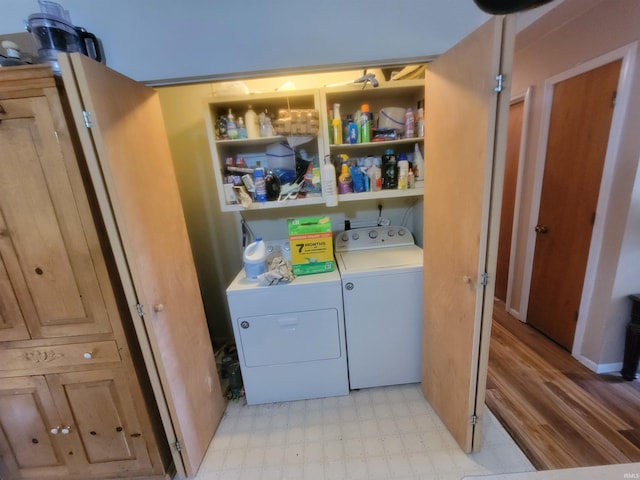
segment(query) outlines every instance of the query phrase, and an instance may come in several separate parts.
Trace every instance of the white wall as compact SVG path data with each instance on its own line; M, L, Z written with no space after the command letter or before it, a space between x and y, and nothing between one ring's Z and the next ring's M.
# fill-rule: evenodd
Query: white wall
M532 217L536 161L544 156L539 153L543 110L543 93L545 80L628 44L640 41L640 3L628 0L565 0L562 6L521 33L517 40L513 76L513 92L520 92L533 87L530 123L526 148L524 177L517 251L515 292L518 292L527 273L525 263L530 233L535 221ZM583 332L582 341L573 352L581 361L594 370L619 369L623 354L625 326L628 321L631 304L626 295L640 292L640 276L638 272L640 241L638 192L640 185L635 181L640 151L640 58L636 58L635 71L629 72L632 80L630 100L620 133L619 149L612 163L615 167L611 176L611 193L607 199L603 220L601 248L590 259L594 267L588 280L593 286L591 298L587 309L580 312L581 323L578 330ZM517 295L513 298L517 311L522 308L523 299Z
M401 58L428 57L442 53L486 20L488 16L477 8L472 0L369 0L365 1L345 0L304 1L300 0L242 0L228 1L194 0L58 0L69 11L74 24L83 27L97 35L103 42L108 66L139 81L192 78L339 64L351 64ZM40 10L36 0L0 0L0 33L24 32L24 19Z

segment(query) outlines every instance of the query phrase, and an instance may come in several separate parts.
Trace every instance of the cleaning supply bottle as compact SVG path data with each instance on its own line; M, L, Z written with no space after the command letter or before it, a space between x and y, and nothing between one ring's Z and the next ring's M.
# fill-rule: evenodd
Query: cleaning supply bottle
M397 160L394 151L391 149L386 149L384 154L382 157L382 189L397 189Z
M347 131L346 139L346 143L350 144L354 144L358 143L358 129L357 125L353 120L352 115L347 115L347 124L346 133Z
M332 207L338 205L338 199L335 168L331 162L331 157L328 155L325 156L321 171L321 178L322 194L325 200L326 207Z
M243 256L243 261L246 278L252 280L257 280L259 275L266 272L267 266L267 251L266 246L261 237L257 237L255 242L251 243L244 249Z
M370 119L369 104L362 104L361 109L359 125L360 127L360 143L367 143L371 141L371 128Z
M233 114L231 109L229 109L229 112L227 116L227 123L226 121L227 133L229 139L239 139L237 125Z
M246 139L247 137L247 131L244 122L243 117L238 117L237 123L238 137L240 139Z
M253 173L253 179L255 187L255 197L257 202L267 202L266 186L266 182L264 169L258 164Z
M341 166L341 172L338 178L338 191L340 194L351 193L353 192L353 184L351 175L349 170L349 166L344 162Z
M258 120L258 116L254 110L252 109L252 105L249 105L244 117L246 130L248 139L260 138L260 129Z
M398 158L397 167L398 176L397 183L397 190L406 190L408 187L408 183L409 163L405 154L400 154Z
M424 180L424 173L423 169L424 167L424 163L422 155L418 144L416 142L414 149L414 154L412 167L415 178L415 180Z
M381 169L379 165L379 157L373 160L371 166L368 170L368 174L370 181L370 191L380 191L382 188L382 174Z
M415 188L415 179L413 171L414 170L410 167L408 171L407 189L408 188L409 189Z
M334 105L334 109L332 123L333 129L333 143L338 145L343 143L342 124L341 116L340 111L340 104L336 103Z
M411 108L407 108L405 112L404 133L404 138L414 138L414 116L413 112Z

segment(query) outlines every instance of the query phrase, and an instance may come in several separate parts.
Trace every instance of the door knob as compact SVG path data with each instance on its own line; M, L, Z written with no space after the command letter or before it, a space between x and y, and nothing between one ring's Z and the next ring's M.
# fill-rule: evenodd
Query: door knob
M543 225L537 225L535 228L535 232L541 234L546 234L548 231L548 227Z
M50 433L53 435L57 435L59 432L61 427L59 426L58 426L50 429Z

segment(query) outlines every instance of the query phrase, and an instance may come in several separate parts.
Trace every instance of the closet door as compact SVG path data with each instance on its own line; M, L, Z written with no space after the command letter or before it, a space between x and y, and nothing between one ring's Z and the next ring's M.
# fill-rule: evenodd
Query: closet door
M426 74L425 118L424 253L424 289L422 383L423 393L465 452L479 450L483 415L497 250L509 99L508 87L499 94L494 90L498 73L509 81L514 35L514 17L494 17L428 66ZM482 280L488 272L489 284Z
M159 101L155 91L80 54L60 56L62 75L110 243L141 345L178 473L192 477L196 473L212 438L226 403L222 395L206 320Z

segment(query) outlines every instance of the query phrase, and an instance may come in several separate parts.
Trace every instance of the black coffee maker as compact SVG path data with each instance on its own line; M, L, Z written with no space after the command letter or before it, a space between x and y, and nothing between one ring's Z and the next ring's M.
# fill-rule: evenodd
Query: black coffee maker
M88 56L99 62L104 63L104 55L101 44L94 34L72 24L69 13L59 4L46 0L38 0L41 12L30 15L27 24L27 30L32 33L38 48L38 57L40 62L51 64L54 73L59 74L60 70L57 60L58 52L78 52Z

